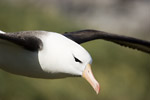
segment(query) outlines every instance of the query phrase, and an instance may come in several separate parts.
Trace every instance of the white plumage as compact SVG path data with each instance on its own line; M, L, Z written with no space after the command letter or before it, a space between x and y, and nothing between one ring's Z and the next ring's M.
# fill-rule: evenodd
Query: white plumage
M6 33L2 31L0 31L0 68L8 72L20 75L36 78L42 78L53 79L66 77L77 76L81 76L87 80L92 86L96 92L97 93L99 92L99 88L100 88L99 84L94 77L91 70L90 64L92 63L92 59L89 53L81 46L78 44L83 43L92 40L99 39L103 39L109 41L128 47L142 51L146 53L150 53L150 42L130 37L118 35L116 35L104 32L95 30L80 30L82 31L70 32L66 33L62 35L54 32L40 31L27 31L12 33Z
M82 47L73 41L67 38L62 35L56 33L50 32L46 33L48 34L41 35L37 38L40 38L42 41L43 45L43 49L35 52L27 50L15 44L5 40L1 40L0 45L0 56L1 54L0 61L0 67L3 69L12 73L22 75L31 77L44 78L58 78L67 76L82 76L82 73L85 67L88 63L91 63L91 59L92 60L88 52ZM83 62L81 63L77 62L74 60L74 56L81 60Z
M4 34L6 33L0 30L0 34Z
M43 48L38 54L39 60L41 67L45 72L53 73L63 73L77 76L81 76L83 71L84 70L86 65L92 61L91 57L87 51L82 47L73 41L67 38L62 35L55 33L51 32L50 34L44 35L40 37L43 42ZM82 61L82 63L76 62L74 58L75 57L76 57ZM57 78L57 75L56 76Z

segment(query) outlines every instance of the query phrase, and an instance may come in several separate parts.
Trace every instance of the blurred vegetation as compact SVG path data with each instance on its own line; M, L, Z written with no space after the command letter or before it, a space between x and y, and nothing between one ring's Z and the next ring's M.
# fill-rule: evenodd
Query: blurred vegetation
M118 46L112 43L101 40L92 41L84 44L83 45L89 52L93 58L93 62L92 66L93 72L95 76L101 85L101 91L99 95L96 95L92 88L86 81L81 78L69 78L53 80L37 79L14 75L0 70L0 100L60 100L99 100L97 99L106 100L150 100L150 55L134 50ZM53 31L62 33L68 31L72 31L84 28L75 24L76 23L61 13L57 13L54 9L49 12L48 9L44 10L38 8L32 4L26 2L22 0L21 5L14 4L8 3L8 0L2 0L0 3L0 29L4 31L10 32L28 30L42 30Z
M50 11L50 12L48 11L49 9L44 10L39 8L32 4L22 0L21 6L20 4L16 5L15 4L7 3L9 0L2 0L0 3L0 14L1 12L0 19L0 29L4 31L14 31L31 30L38 30L36 29L45 30L49 30L53 31L64 32L64 30L68 29L73 30L76 28L76 25L72 25L74 24L70 21L69 23L67 19L60 14L57 14L55 11L55 9Z

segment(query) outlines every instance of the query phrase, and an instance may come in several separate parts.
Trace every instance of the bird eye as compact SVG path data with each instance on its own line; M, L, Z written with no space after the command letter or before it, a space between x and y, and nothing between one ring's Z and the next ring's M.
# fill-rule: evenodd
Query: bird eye
M82 61L77 58L73 55L74 58L76 62L82 63Z

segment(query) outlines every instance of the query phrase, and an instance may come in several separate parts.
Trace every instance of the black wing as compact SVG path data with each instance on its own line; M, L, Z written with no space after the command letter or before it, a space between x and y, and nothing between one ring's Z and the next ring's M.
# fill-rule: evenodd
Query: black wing
M32 34L34 33L35 34L40 33L40 31L34 31L36 32L32 31L24 31L22 32L12 33L0 34L0 39L3 40L10 41L8 42L14 43L25 48L26 49L32 51L37 51L41 49L42 49L42 47L43 45L41 40Z
M134 38L120 35L117 35L101 31L93 30L80 30L82 31L68 32L64 33L63 35L80 44L86 42L97 39L102 39L116 43L121 45L122 46L123 46L135 49L148 53L150 53L150 41L147 41Z

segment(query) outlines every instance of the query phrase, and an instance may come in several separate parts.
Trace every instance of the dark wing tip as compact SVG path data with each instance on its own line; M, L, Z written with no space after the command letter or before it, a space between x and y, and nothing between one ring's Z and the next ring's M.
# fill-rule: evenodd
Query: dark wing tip
M148 53L150 53L150 41L147 41L131 37L120 35L118 35L114 34L101 31L89 29L85 30L83 30L72 32L68 32L63 35L65 36L80 44L86 42L97 39L101 39L116 43L122 46L128 47L134 49L135 49Z

